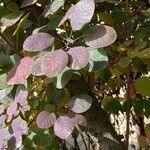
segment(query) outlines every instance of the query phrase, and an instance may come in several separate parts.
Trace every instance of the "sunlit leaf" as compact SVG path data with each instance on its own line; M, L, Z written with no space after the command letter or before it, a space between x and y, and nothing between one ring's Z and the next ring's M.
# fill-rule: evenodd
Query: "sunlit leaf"
M0 90L0 99L2 99L6 97L11 91L13 88L13 86L10 86L4 89Z
M23 12L19 11L17 12L11 13L2 18L2 20L1 21L3 26L8 27L13 25L18 21L19 21L22 16L23 16Z
M28 92L24 85L19 85L16 91L15 100L13 101L15 101L21 106L28 104L27 103Z
M68 57L67 53L62 50L57 50L52 52L51 52L47 54L42 58L41 67L43 72L46 76L51 77L51 78L56 76L63 71L63 70L66 66L68 62Z
M54 0L53 2L47 5L44 11L44 16L47 17L50 15L53 15L58 9L64 5L65 1L66 0Z
M57 136L62 139L66 139L70 136L74 129L74 122L69 117L65 116L60 116L62 117L59 117L56 121L54 125L54 131Z
M11 121L12 117L16 116L17 114L18 116L19 111L17 109L17 103L18 102L14 101L8 106L7 111L8 112L6 112L8 117L7 120L8 122Z
M89 58L89 54L88 49L82 46L78 47L74 47L70 49L69 49L68 53L71 57L71 61L70 59L71 63L71 68L75 70L79 70L85 67L88 63Z
M79 94L74 96L73 96L70 101L68 105L73 112L78 113L82 113L86 111L91 107L92 103L92 99L89 95L85 94Z
M27 79L32 72L32 70L33 62L34 62L32 58L28 57L23 57L25 58L22 58L19 62L15 64L13 68L12 68L8 74L7 79L7 83L10 85L23 83L22 82Z
M38 1L36 0L24 0L22 4L21 3L21 8L23 8L34 4Z
M34 52L43 50L49 47L54 41L54 37L47 33L41 32L40 33L36 33L32 35L31 35L28 37L27 38L24 42L23 44L23 48L25 51L29 51Z
M140 77L142 78L138 78L135 82L135 86L138 93L143 95L144 96L150 96L150 77Z
M80 0L76 5L72 5L71 7L66 14L60 23L59 26L63 24L67 19L70 19L72 29L75 30L80 30L83 26L85 24L89 22L90 22L91 18L92 19L94 12L95 8L95 4L94 0Z
M63 88L69 81L71 78L73 74L73 70L67 67L56 77L56 80L55 78L53 82L55 86L59 89Z
M98 71L102 70L107 67L108 63L108 58L105 51L101 49L91 48L89 48L89 64L87 66L88 71L90 72L94 71Z
M116 40L117 36L116 32L112 27L105 25L95 25L97 26L90 27L87 31L85 35L85 43L89 46L95 48L100 48L108 46L114 42Z
M40 113L37 117L36 122L38 127L41 128L48 128L54 125L55 121L56 121L56 117L54 113L46 112L48 111L44 111Z
M17 118L16 119L12 121L12 129L14 133L17 132L21 132L22 136L23 135L28 133L28 129L27 122L23 120L19 117Z
M119 65L123 68L129 67L128 66L130 62L130 59L127 57L122 57L119 62Z

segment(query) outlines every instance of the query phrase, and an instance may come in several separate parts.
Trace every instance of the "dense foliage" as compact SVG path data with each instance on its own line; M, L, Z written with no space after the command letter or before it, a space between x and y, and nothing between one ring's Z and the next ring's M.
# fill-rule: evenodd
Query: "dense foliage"
M122 1L114 0L20 0L2 0L0 4L0 127L0 149L19 149L30 150L35 149L46 150L56 150L65 149L69 147L64 144L70 137L80 136L85 145L85 149L96 149L96 145L93 145L93 136L89 129L90 125L86 117L90 108L97 106L105 111L109 117L112 114L116 116L120 113L125 113L127 117L126 134L121 136L120 141L128 148L130 132L129 125L131 122L137 125L139 130L137 133L140 147L148 147L150 134L150 124L144 125L144 117L150 118L150 78L148 75L150 68L150 41L149 37L150 33L149 22L150 11L148 8L149 3L141 0ZM90 139L88 148L86 145L83 132L88 134ZM77 141L73 149L77 149L78 142ZM124 91L124 96L119 93Z

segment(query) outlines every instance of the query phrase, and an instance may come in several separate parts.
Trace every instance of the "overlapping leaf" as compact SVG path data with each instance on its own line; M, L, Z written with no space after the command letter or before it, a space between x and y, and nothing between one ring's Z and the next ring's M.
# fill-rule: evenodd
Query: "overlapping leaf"
M108 63L108 58L105 52L106 51L101 50L103 49L89 48L89 63L87 67L88 71L90 72L95 71L99 71L107 67Z
M74 47L70 49L69 49L68 53L71 57L71 68L75 70L79 70L83 68L88 64L89 58L89 54L88 49L82 46L78 46L80 47Z
M27 79L32 72L32 70L33 62L34 62L32 58L28 57L23 57L25 58L22 58L19 62L15 64L13 68L12 68L8 74L7 79L7 83L10 85L23 83L22 82Z
M24 0L22 4L21 3L21 8L23 8L34 4L38 1L36 0Z
M92 19L94 12L95 8L95 4L94 0L80 0L76 5L72 5L70 9L68 11L62 20L59 25L61 25L68 19L70 19L71 23L71 26L73 30L80 30L83 26L85 24L89 22L90 22L91 18Z
M71 118L73 121L75 123L79 125L87 127L87 122L84 116L79 114L75 114L71 116Z
M69 117L65 116L60 116L62 117L59 117L56 121L54 125L54 130L56 135L62 139L66 139L70 136L74 129L74 122Z
M24 42L23 44L23 48L26 52L27 51L35 52L43 50L49 47L54 41L54 37L47 33L41 32L40 33L36 33L32 35L31 35L28 37L27 38Z
M86 111L91 107L92 103L92 99L89 95L85 94L79 94L74 96L73 96L70 101L68 105L73 112L78 113L82 113Z
M64 68L65 68L68 63L68 57L67 53L62 50L57 50L52 52L51 52L47 54L44 56L43 56L41 64L42 71L46 76L51 77L51 78L56 76L60 73L61 73Z
M48 111L44 111L40 113L37 117L36 122L38 127L41 128L48 128L54 125L55 121L56 121L56 117L54 113L46 112Z
M1 21L3 26L8 27L13 25L18 21L19 21L22 16L23 16L23 12L21 11L16 11L18 12L11 13L2 18L2 20Z
M90 27L87 31L85 35L85 43L89 46L95 48L100 48L108 46L114 42L116 40L117 36L116 32L112 27L105 25L95 25L97 26Z

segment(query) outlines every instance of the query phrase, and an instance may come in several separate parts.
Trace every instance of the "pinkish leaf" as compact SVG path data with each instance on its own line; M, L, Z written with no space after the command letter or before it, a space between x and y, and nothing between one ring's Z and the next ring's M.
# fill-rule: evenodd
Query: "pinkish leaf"
M19 132L23 135L26 135L28 133L28 129L27 122L23 120L19 117L17 118L16 119L12 121L12 129L15 134L15 132Z
M80 30L84 24L88 23L92 19L94 12L95 8L95 4L94 0L80 0L76 5L72 5L70 9L68 11L60 23L59 26L63 24L67 19L70 19L71 23L71 26L73 30Z
M80 47L74 47L70 49L69 49L68 53L71 57L72 61L71 59L71 68L75 70L79 70L83 68L88 64L89 58L89 54L88 49L82 46L78 46Z
M91 107L92 103L92 99L89 95L85 94L80 94L73 96L70 101L69 104L68 104L71 110L76 113L82 113L86 111Z
M60 116L62 117L59 117L56 121L54 125L54 130L56 135L62 139L66 139L70 136L74 129L74 122L69 117L65 116Z
M46 76L51 77L51 78L56 76L63 71L63 70L66 66L68 62L68 57L67 53L62 50L57 50L52 52L51 52L47 54L44 56L43 56L41 64L41 67L43 72Z
M75 123L79 125L87 127L87 123L85 117L83 115L76 114L70 118L75 122L73 123Z
M108 46L114 42L116 40L117 36L116 32L112 27L105 25L95 25L97 26L90 27L90 28L86 34L88 34L85 37L85 43L89 46L95 48L100 48Z
M23 48L26 52L27 51L35 52L43 50L49 47L54 41L54 37L47 33L41 32L37 33L34 34L27 37L23 44Z
M21 3L21 8L23 8L34 4L38 1L36 0L24 0L22 4Z
M25 87L24 85L19 85L16 91L15 100L13 101L17 101L15 102L19 103L20 106L26 105L27 103L28 92Z
M25 58L22 58L19 62L15 64L13 68L12 68L8 74L7 79L7 83L10 85L16 84L20 84L25 80L28 78L32 71L33 62L34 62L32 58L28 57L23 57Z
M11 121L12 117L18 115L19 111L17 111L17 103L18 102L14 101L8 106L7 111L8 112L6 112L8 116L7 120L8 122Z
M15 149L18 149L21 145L22 144L22 132L19 131L16 131L15 133L13 133L11 139L13 140L11 142L14 142L12 144L15 145ZM15 139L14 139L15 138ZM14 143L15 142L15 143Z
M51 113L47 111L44 111L40 113L37 117L36 122L38 127L41 128L48 128L54 125L55 121L56 121L56 117L54 113Z

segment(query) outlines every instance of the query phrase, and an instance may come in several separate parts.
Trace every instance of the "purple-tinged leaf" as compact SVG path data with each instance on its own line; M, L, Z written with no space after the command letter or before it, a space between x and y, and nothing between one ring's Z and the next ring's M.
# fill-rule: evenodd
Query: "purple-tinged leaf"
M66 14L62 20L59 25L61 25L68 19L70 19L71 23L71 26L73 30L80 30L84 24L88 23L92 19L94 12L95 8L95 4L94 0L80 0L76 5L72 5L71 7Z
M32 72L32 70L33 62L34 62L32 58L28 57L24 57L26 58L22 58L19 62L15 64L13 68L12 68L8 74L7 79L7 83L10 85L16 84L20 84L29 77L29 76Z
M75 114L73 114L75 115L70 118L75 122L73 123L75 123L79 125L87 127L87 122L84 116L83 115Z
M45 74L43 73L41 67L41 63L42 57L38 57L40 58L37 58L34 62L32 70L32 74L35 76L40 76Z
M47 54L44 56L43 56L41 64L41 67L43 72L46 76L51 77L51 78L56 76L63 71L63 70L66 66L68 62L68 57L67 53L62 50L57 50L52 52L51 52Z
M97 26L90 27L87 32L85 38L85 43L89 46L95 48L100 48L105 47L110 45L116 40L117 36L116 32L112 27L105 25L95 25Z
M20 132L20 134L25 135L28 133L28 129L27 122L23 120L19 117L17 118L14 120L13 119L12 125L12 129L14 133L16 132Z
M12 117L18 115L19 111L17 109L17 102L15 101L13 101L9 106L7 109L7 112L6 112L8 116L7 120L8 122L11 121Z
M26 89L24 85L19 85L16 91L15 100L13 101L17 101L15 102L19 103L20 106L23 106L27 104L28 91Z
M52 45L52 44L54 41L54 37L47 33L41 32L37 33L34 34L27 37L23 44L23 48L25 51L29 51L34 52L40 51L45 49Z
M18 21L19 21L22 16L23 16L23 12L19 11L15 12L14 12L7 15L3 18L1 20L3 26L8 27L13 25Z
M79 70L83 68L88 64L89 58L89 54L88 49L82 46L78 47L74 47L70 49L69 49L68 53L71 57L71 68L75 70Z
M34 4L38 1L36 0L24 0L22 4L21 3L21 8L23 8Z
M54 113L51 113L47 111L44 111L40 113L37 117L36 122L38 127L41 128L49 128L54 125L55 121L56 121L56 117Z
M77 95L72 97L68 105L73 112L78 113L83 113L89 109L91 107L92 103L92 99L89 95L85 94L79 94Z
M60 116L62 117L59 117L56 121L54 125L54 131L57 136L62 139L66 139L70 136L74 129L74 122L69 117L65 116Z

